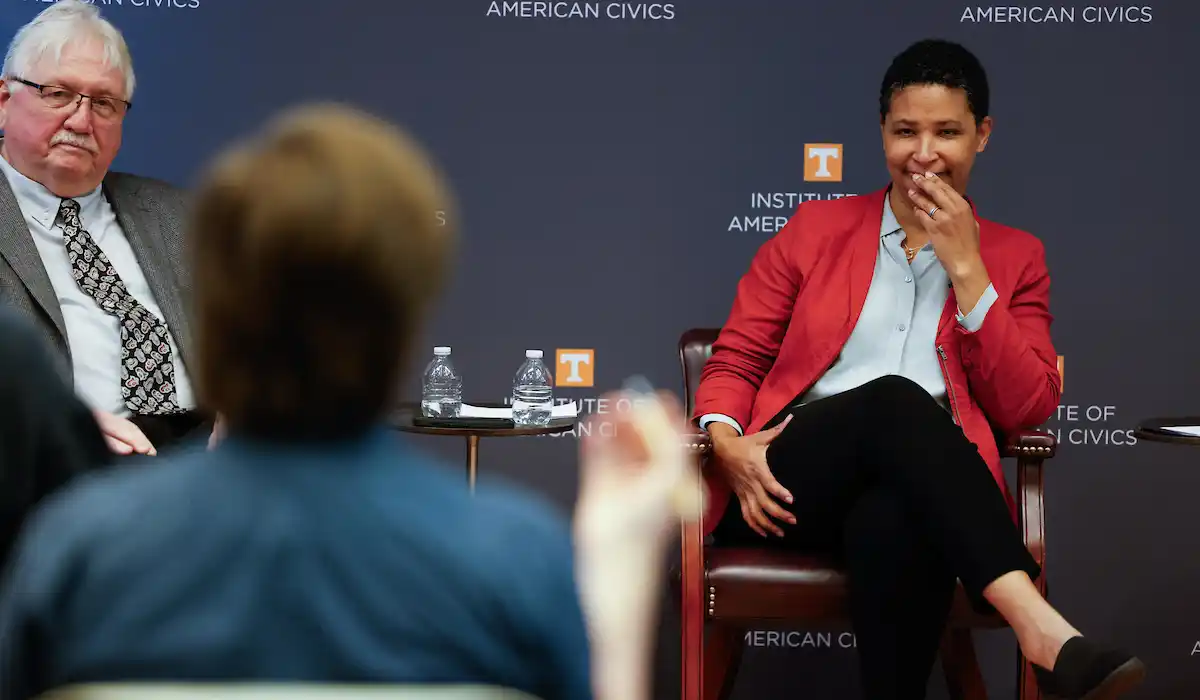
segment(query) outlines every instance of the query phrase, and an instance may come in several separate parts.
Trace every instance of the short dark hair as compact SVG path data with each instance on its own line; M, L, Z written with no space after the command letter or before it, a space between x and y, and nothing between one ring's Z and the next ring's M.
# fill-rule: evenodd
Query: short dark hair
M965 91L969 108L978 124L989 115L989 90L986 72L977 57L960 44L938 39L925 39L912 44L894 58L884 76L880 91L880 115L881 123L886 120L895 93L911 85L939 85Z
M431 304L441 290L455 237L451 224L441 225L442 212L448 212L448 193L421 149L400 130L379 119L342 107L326 106L293 110L272 123L261 137L227 152L208 173L198 196L191 236L194 269L197 334L197 387L203 405L222 415L231 430L259 438L289 441L341 439L367 429L386 413Z

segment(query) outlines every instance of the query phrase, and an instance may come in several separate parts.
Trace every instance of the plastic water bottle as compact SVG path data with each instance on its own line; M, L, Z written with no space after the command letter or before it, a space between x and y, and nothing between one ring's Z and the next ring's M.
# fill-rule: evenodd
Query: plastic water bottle
M457 417L460 413L462 401L462 380L450 361L451 348L444 346L434 347L434 357L427 367L423 375L421 408L423 417Z
M516 374L513 386L512 404L514 424L518 426L543 426L549 423L553 404L551 377L549 370L542 361L543 354L541 350L526 350L526 359Z

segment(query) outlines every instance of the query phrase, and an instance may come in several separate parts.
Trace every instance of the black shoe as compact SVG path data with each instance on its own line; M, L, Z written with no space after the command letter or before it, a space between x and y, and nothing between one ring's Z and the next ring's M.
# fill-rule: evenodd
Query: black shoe
M1101 647L1078 635L1068 640L1060 651L1052 671L1033 665L1035 678L1047 700L1113 700L1141 683L1147 673L1143 664L1137 657L1121 650Z

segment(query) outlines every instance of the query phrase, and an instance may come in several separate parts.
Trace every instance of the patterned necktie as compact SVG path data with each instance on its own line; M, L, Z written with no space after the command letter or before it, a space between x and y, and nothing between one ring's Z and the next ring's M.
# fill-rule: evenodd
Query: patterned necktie
M64 228L64 242L74 279L81 290L98 304L101 309L118 320L121 333L121 380L122 396L127 408L135 414L168 414L181 412L177 401L171 345L166 325L131 295L108 258L99 248L80 220L80 204L72 199L63 199L59 213Z

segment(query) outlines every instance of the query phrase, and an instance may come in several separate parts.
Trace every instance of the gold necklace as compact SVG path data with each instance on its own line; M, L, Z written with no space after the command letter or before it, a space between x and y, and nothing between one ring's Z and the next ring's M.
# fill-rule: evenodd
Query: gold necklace
M908 264L912 262L920 250L920 247L916 248L910 248L907 244L907 239L906 239L900 243L904 250Z

